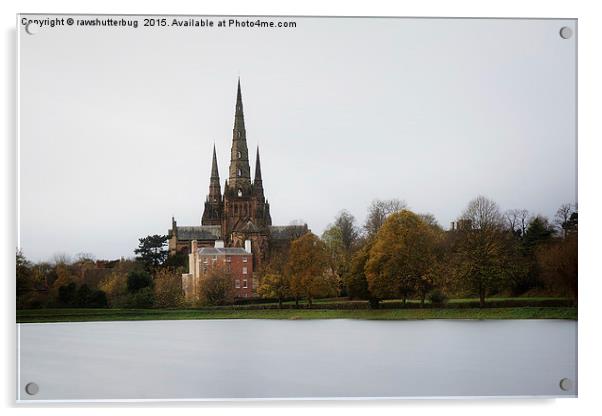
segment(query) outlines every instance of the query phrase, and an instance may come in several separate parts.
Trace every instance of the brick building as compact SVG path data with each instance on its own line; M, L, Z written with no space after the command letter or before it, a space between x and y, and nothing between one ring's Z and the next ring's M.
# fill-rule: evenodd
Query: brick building
M216 241L215 247L199 247L197 241L192 241L192 251L189 255L189 273L182 275L182 286L187 300L193 300L198 299L199 295L198 291L200 280L214 270L222 267L232 279L232 286L234 289L234 296L237 298L246 298L253 297L257 283L253 276L253 256L250 241L246 240L244 247L224 247L223 241Z

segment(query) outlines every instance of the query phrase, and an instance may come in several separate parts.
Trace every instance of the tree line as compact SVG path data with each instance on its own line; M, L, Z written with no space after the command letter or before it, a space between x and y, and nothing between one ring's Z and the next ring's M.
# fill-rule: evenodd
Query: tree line
M520 295L531 293L577 298L577 211L571 204L565 204L558 209L553 223L542 215L532 215L526 210L515 209L502 212L495 202L481 195L469 202L452 230L446 231L439 225L433 215L412 212L402 200L376 200L370 205L366 222L360 227L349 212L341 211L320 238L310 233L292 242L289 249L275 256L262 268L258 292L262 297L278 299L281 304L285 298L305 299L310 306L314 298L334 295L367 300L376 308L382 300L399 299L405 304L409 299L442 304L450 297L477 297L482 308L487 297L499 294Z
M405 303L412 300L442 304L450 297L477 297L482 307L487 297L499 294L519 295L528 294L577 298L577 209L569 204L561 205L552 221L542 215L533 215L523 209L514 209L503 212L493 200L480 196L469 202L451 230L443 230L432 214L412 212L402 200L375 200L369 207L366 221L360 226L348 211L341 211L320 237L310 232L270 253L269 259L260 266L256 291L260 297L277 301L294 300L297 307L304 300L310 307L316 298L337 296L370 301L371 307L378 307L382 300L398 299ZM31 263L20 251L16 255L17 308L56 307L104 307L127 308L223 305L234 303L233 281L226 270L214 269L198 283L199 298L192 304L184 301L181 276L186 270L187 260L185 255L168 256L167 236L153 235L139 239L135 260L95 261L90 254L79 254L74 261L58 255L52 262ZM103 273L97 284L89 284L86 276L100 269Z
M16 286L17 308L67 307L96 308L112 307L119 308L178 307L184 306L184 299L181 282L181 275L184 271L182 256L169 257L167 249L167 236L152 235L139 239L139 247L134 251L137 256L133 259L123 259L111 261L95 260L92 255L85 253L79 254L74 261L63 255L59 255L49 262L32 263L18 250L16 256ZM93 284L89 282L94 279L94 272L100 275Z

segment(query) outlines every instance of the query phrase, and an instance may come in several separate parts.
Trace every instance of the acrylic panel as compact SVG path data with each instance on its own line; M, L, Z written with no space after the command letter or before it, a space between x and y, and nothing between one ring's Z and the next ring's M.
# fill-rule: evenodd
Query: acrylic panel
M573 19L538 19L249 16L49 15L18 15L18 238L17 264L18 402L72 401L463 397L577 397L577 21Z

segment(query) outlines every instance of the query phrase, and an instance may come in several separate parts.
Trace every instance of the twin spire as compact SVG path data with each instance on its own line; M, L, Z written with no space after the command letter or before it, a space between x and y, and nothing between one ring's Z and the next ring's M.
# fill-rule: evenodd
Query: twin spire
M246 139L246 131L244 123L244 116L240 81L239 77L237 88L237 97L236 102L230 165L229 172L229 179L226 183L226 187L232 187L235 189L241 189L250 190L252 185L263 195L259 150L257 146L255 172L255 181L251 184L249 160ZM221 191L215 144L214 142L213 151L213 156L210 181L210 188L209 199L214 200L217 196L221 197Z

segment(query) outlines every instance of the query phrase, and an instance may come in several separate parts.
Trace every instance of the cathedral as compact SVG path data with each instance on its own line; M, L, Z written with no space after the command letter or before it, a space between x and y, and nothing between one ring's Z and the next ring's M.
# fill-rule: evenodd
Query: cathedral
M228 247L244 247L250 243L255 271L268 258L271 252L287 245L294 239L308 232L307 225L274 226L271 219L269 202L265 197L262 178L259 151L258 147L255 158L255 174L252 180L246 136L240 80L238 82L228 178L225 182L222 194L215 144L213 148L213 155L209 181L209 192L206 197L200 226L178 226L176 220L172 217L172 226L168 233L170 254L191 254L192 246L199 250L204 247L215 247L216 243Z

